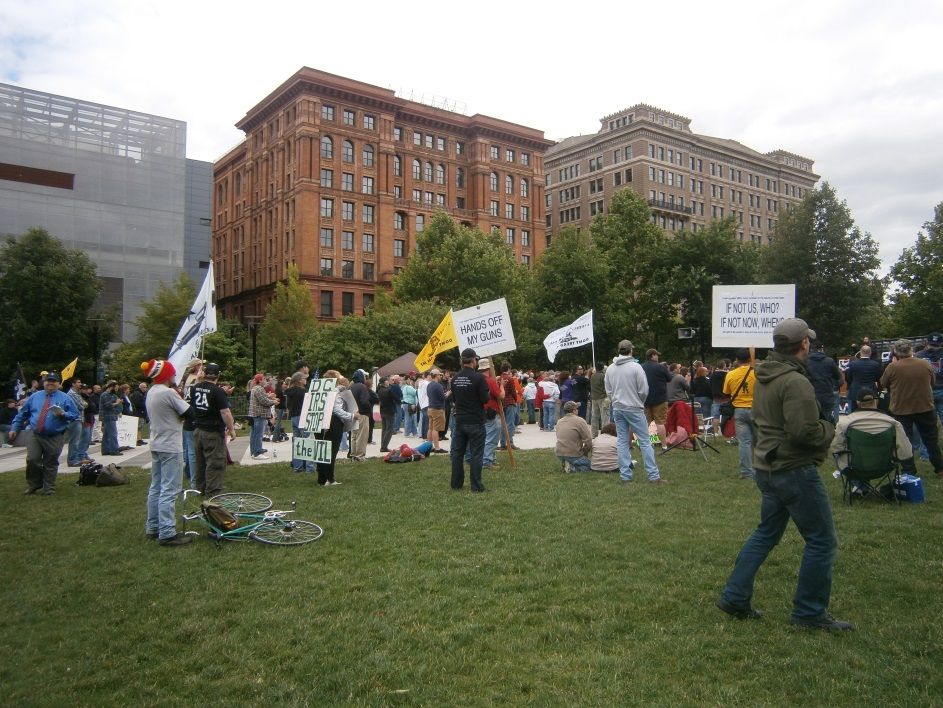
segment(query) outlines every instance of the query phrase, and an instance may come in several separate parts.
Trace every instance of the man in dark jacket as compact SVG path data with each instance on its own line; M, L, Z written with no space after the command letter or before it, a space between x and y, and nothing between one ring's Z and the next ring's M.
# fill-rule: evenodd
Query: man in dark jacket
M352 383L349 389L357 403L358 411L361 417L358 428L351 433L350 446L350 458L356 462L362 462L365 458L370 428L369 423L372 418L373 403L372 398L372 392L365 383L366 378L364 370L358 369L352 376Z
M833 619L828 612L834 559L838 545L828 495L816 466L824 460L834 433L834 425L821 418L813 387L808 378L806 362L815 334L802 319L790 318L780 322L773 331L774 349L765 361L757 365L752 413L755 426L754 465L757 485L762 495L760 523L741 549L732 572L717 603L719 609L739 619L757 619L763 616L751 606L755 574L781 538L791 517L806 543L795 594L791 622L798 626L831 630L851 630L853 624Z
M807 366L810 379L814 388L816 397L821 407L823 416L834 424L838 422L838 392L844 383L844 374L833 359L824 353L824 344L820 341L815 341L812 346L812 350L807 360Z

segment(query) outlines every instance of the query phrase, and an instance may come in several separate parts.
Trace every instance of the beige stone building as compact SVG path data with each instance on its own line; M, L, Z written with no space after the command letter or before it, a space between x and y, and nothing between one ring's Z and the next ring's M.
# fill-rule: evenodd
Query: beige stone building
M570 225L586 229L594 215L604 212L616 190L631 188L648 200L654 223L667 231L696 230L717 219L734 216L739 240L768 244L781 210L798 202L820 177L812 171L813 160L784 150L761 153L731 139L724 139L692 133L690 119L646 104L639 104L602 118L600 129L594 134L567 138L549 149L544 156L545 174L546 233L548 241L563 227Z

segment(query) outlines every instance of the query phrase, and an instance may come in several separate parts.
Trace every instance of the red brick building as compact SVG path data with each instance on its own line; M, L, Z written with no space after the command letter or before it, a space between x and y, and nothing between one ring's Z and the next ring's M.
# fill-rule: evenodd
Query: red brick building
M386 288L414 249L416 235L439 209L459 221L485 231L496 229L506 238L519 262L530 263L546 248L543 153L552 143L540 131L482 115L468 116L397 97L393 91L304 67L265 98L236 124L247 138L214 164L213 239L217 302L222 315L238 318L262 314L273 295L275 283L286 276L288 265L294 262L311 290L317 313L325 319L360 312L372 304L377 287Z

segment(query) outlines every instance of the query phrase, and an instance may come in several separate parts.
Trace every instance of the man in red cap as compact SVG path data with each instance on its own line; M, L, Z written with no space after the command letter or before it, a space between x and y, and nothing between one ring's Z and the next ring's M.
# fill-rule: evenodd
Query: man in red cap
M180 492L183 460L183 417L188 414L190 407L183 399L175 388L175 369L170 361L151 359L140 366L152 383L145 402L147 415L150 421L151 481L147 497L145 533L148 538L158 540L161 546L179 546L190 542L192 538L176 531L176 499Z

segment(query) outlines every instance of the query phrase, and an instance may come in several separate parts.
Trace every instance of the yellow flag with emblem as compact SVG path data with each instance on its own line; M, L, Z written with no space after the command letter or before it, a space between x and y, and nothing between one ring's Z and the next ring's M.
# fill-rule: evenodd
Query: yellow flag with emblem
M419 372L423 372L431 368L438 354L458 346L458 342L453 323L451 308L444 317L429 340L417 356L415 362L416 367Z
M74 375L76 367L78 362L78 358L76 358L63 368L61 372L61 380L63 383L69 379Z

